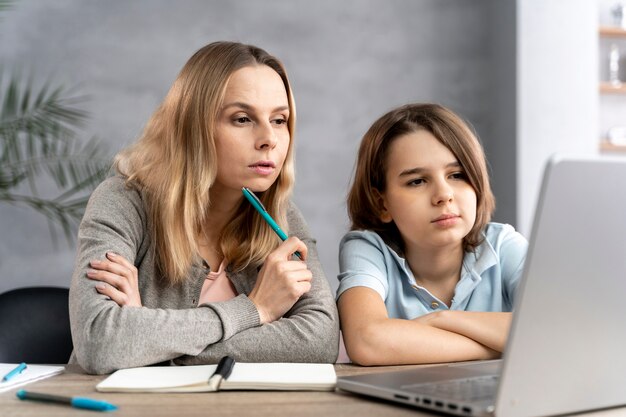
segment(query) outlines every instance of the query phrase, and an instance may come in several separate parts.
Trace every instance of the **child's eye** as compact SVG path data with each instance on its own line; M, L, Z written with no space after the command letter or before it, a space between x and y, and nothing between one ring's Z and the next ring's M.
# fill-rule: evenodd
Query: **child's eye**
M467 177L465 173L463 172L455 172L450 175L451 178L459 180L467 180Z
M418 179L414 179L408 182L407 185L412 186L417 186L422 185L425 181L425 180L421 178L416 178Z

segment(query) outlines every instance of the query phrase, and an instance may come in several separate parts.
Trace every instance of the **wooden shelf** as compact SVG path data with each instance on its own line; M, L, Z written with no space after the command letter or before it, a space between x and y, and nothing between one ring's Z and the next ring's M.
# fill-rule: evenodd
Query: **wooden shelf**
M617 94L626 94L626 82L622 83L618 85L615 85L608 82L601 82L599 86L599 89L601 93Z
M603 139L600 143L600 151L607 152L617 152L626 153L626 145L615 145Z
M626 29L615 26L599 26L599 34L600 38L622 38L626 41ZM626 94L626 82L616 85L605 81L599 83L599 90L601 94ZM622 153L626 154L626 145L614 145L605 138L601 138L599 145L599 151L605 153Z
M600 36L603 37L622 37L626 38L626 30L619 27L607 26L600 26L599 31Z

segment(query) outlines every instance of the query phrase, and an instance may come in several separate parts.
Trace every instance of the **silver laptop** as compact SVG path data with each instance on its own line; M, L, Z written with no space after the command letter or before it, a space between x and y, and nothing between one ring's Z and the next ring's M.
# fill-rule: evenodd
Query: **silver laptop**
M626 405L626 160L602 158L572 158L556 156L549 161L546 167L531 234L529 250L516 302L515 312L503 360L463 363L338 378L337 388L450 414L469 416L497 415L509 417L540 416L570 413Z

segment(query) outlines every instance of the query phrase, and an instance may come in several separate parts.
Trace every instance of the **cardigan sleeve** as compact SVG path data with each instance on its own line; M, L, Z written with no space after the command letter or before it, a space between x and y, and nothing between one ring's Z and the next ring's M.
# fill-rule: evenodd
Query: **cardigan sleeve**
M146 215L141 195L137 190L128 188L120 177L107 180L96 189L91 197L79 229L77 251L69 298L70 321L74 350L72 358L89 373L108 373L121 368L144 366L172 359L184 355L198 355L209 345L226 339L244 330L260 324L258 313L254 305L244 294L217 306L181 306L181 294L187 294L187 290L164 284L159 287L156 282L161 278L155 274L154 258L146 241ZM113 251L138 266L142 303L151 307L121 307L107 297L98 293L95 288L96 282L86 277L90 260L103 259L107 251Z
M307 245L308 250L307 265L313 274L311 290L300 298L288 312L280 319L271 323L241 331L232 337L209 346L196 356L190 355L183 356L175 360L176 364L196 364L215 363L228 354L236 360L250 362L295 362L334 363L337 359L339 344L339 324L336 305L323 271L317 253L316 242L311 235L300 211L292 204L288 215L290 235L295 235ZM250 278L256 280L256 276Z

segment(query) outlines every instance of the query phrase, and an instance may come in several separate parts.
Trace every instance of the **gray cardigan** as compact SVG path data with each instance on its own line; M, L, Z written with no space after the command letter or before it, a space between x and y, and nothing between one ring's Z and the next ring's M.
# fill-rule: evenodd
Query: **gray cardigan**
M280 320L261 326L257 310L247 296L253 290L258 270L252 267L240 273L229 273L229 277L239 295L228 301L197 305L202 285L210 269L199 257L192 267L187 280L181 285L170 285L157 271L155 263L155 247L147 228L147 218L142 193L133 187L127 187L121 177L106 179L92 194L78 232L78 248L70 291L69 304L71 327L74 349L70 363L77 363L90 373L108 373L121 368L143 366L171 360L180 365L216 363L223 355L230 355L240 362L335 362L338 352L338 317L335 303L318 258L315 243L299 210L291 203L288 212L289 233L301 239L308 247L307 265L313 274L312 287ZM121 307L95 290L96 281L86 278L90 260L104 258L106 251L113 251L134 263L138 270L139 288L143 307Z

